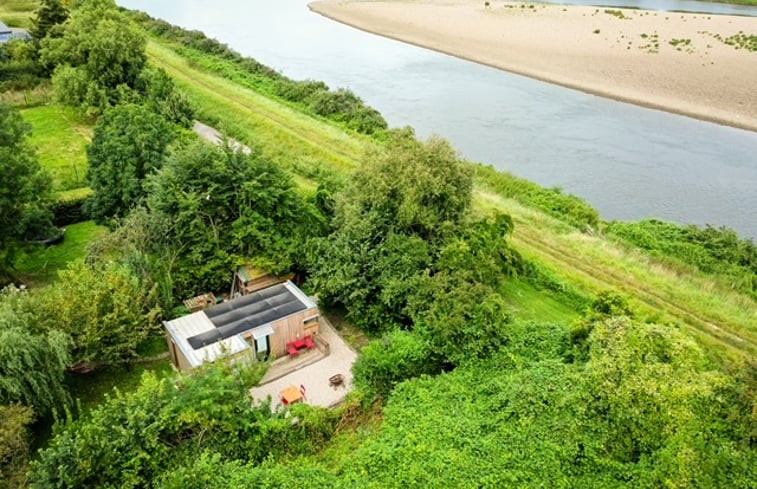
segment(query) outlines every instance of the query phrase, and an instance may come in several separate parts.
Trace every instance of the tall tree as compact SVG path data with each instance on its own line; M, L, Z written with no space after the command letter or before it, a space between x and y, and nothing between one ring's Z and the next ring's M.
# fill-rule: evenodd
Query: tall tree
M44 414L67 404L68 396L64 383L64 372L70 361L69 350L71 343L68 335L56 330L39 332L34 330L32 323L35 317L18 306L19 299L28 300L27 296L23 298L13 297L20 293L11 291L0 292L0 405L19 403L33 408L38 413Z
M417 141L411 131L401 131L393 134L385 148L369 154L360 169L355 172L345 190L337 196L333 222L336 229L331 236L315 241L309 255L312 286L325 301L345 305L351 319L363 327L374 330L385 330L396 325L408 325L412 321L406 307L409 294L416 286L417 275L432 267L434 259L447 238L464 223L471 203L472 179L470 171L460 160L449 144L439 138L423 143Z
M91 114L101 114L108 106L137 97L134 92L141 73L146 63L145 38L132 27L125 15L118 11L113 0L83 0L72 12L70 17L62 26L62 35L58 37L47 37L41 43L41 60L47 67L54 67L53 81L56 97L61 103L82 109Z
M51 180L39 164L33 150L28 141L29 127L17 112L8 106L0 103L0 180L0 281L8 279L10 275L15 251L24 238L42 236L50 231L52 216L49 210L49 194L51 186Z
M112 217L123 217L145 197L145 177L160 168L166 155L168 145L173 139L174 134L170 125L160 116L141 106L129 104L109 109L99 120L95 127L93 140L87 151L89 166L88 177L89 183L95 194L88 204L89 214L99 220Z
M31 31L31 35L35 40L39 41L46 37L53 27L63 23L68 19L69 13L60 0L43 0L42 4L36 13Z
M315 210L304 201L295 190L290 177L279 168L258 155L247 155L229 148L219 148L199 141L170 155L161 171L151 179L148 201L150 211L165 217L172 225L167 235L176 248L178 263L173 278L180 292L185 294L203 290L216 290L226 287L230 271L236 263L252 257L262 267L275 272L287 271L292 267L294 248L303 241L315 218Z

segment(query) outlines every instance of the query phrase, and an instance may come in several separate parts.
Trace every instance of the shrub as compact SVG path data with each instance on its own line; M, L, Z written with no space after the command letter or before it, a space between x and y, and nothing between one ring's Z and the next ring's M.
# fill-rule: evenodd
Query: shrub
M389 395L396 385L404 380L420 376L424 374L435 374L441 371L440 359L432 350L430 343L420 335L412 332L396 330L387 334L380 339L372 341L365 346L353 368L356 385L370 394L385 398Z

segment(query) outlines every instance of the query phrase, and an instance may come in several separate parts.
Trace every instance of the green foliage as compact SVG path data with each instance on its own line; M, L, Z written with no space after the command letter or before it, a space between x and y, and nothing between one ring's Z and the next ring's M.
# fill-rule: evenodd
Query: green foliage
M507 333L506 329L509 318L505 301L495 290L484 284L462 280L458 277L439 274L428 280L430 287L420 293L421 299L413 298L414 306L413 318L416 330L422 332L433 347L434 352L442 355L446 362L456 365L475 359L487 358L499 350L506 342Z
M35 18L33 20L34 27L31 29L30 33L35 40L39 41L46 37L55 26L64 23L68 18L69 14L68 10L64 7L60 0L43 0L40 7L36 12Z
M28 427L34 419L34 413L31 408L20 405L0 406L0 489L10 489L24 487L26 483L26 472L28 468L29 444L30 439Z
M54 288L49 288L37 297L33 305L36 330L44 331L59 329L71 335L74 341L72 353L74 363L87 362L120 363L138 357L137 348L157 326L158 311L155 306L154 293L142 277L138 277L125 265L112 263L96 266L75 263L60 273L60 279Z
M24 306L33 307L33 303L30 298L12 289L0 292L0 405L20 403L33 408L37 413L46 414L67 405L69 397L64 386L64 372L70 361L69 349L72 344L68 335L58 330L36 331L35 319L33 315L23 310Z
M334 233L313 243L309 255L312 286L325 301L345 305L351 320L362 327L377 331L390 330L393 326L410 324L406 303L421 274L432 266L436 250L447 236L465 220L470 205L472 184L469 173L446 142L434 138L426 143L417 142L410 131L393 134L386 148L368 155L364 164L353 176L343 191L335 199Z
M365 104L362 100L349 90L341 89L332 92L325 83L310 80L294 81L253 59L244 57L218 41L206 37L202 32L186 30L158 19L154 19L143 13L131 13L131 16L149 32L182 46L180 50L183 56L192 60L196 65L220 74L256 91L270 95L292 104L308 113L334 121L346 128L365 134L375 134L387 129L388 125L379 112Z
M128 487L155 487L155 478L177 465L193 464L201 452L217 453L224 459L257 464L268 458L311 453L332 435L335 421L331 413L304 405L291 409L298 421L284 413L272 413L268 405L253 407L247 393L248 386L236 372L219 366L173 382L169 378L159 381L150 374L144 376L140 387L133 393L116 393L86 418L69 422L60 429L48 448L41 452L39 461L33 463L30 475L33 488Z
M599 222L599 215L597 211L579 197L564 194L557 188L547 189L527 180L519 178L507 173L499 172L490 166L475 165L476 181L506 198L512 198L525 205L537 208L556 218L581 229L588 228L597 229Z
M28 90L38 85L42 80L43 71L38 62L34 46L30 43L24 40L12 40L8 42L0 44L0 92L14 90Z
M186 128L192 127L195 114L195 110L184 94L177 89L173 80L163 69L146 68L142 73L138 85L139 91L144 94L145 104L148 108L168 121Z
M29 145L27 137L29 128L22 120L19 114L4 104L0 104L0 174L4 175L0 181L0 283L9 274L15 252L20 242L26 238L43 237L49 236L51 225L51 216L48 207L50 180L40 166L32 149Z
M424 374L436 374L440 372L442 367L439 355L433 351L431 344L427 339L417 333L399 330L395 330L387 334L380 339L369 342L362 350L353 368L356 386L370 395L387 398L397 384L407 379L418 377Z
M585 365L563 363L559 355L567 343L565 329L521 324L512 328L508 344L494 360L471 363L448 374L411 380L398 385L386 405L381 433L363 442L342 466L342 478L334 487L506 487L749 487L755 476L755 450L749 444L749 401L739 400L737 383L718 372L709 371L697 346L674 328L636 323L628 319L611 319L597 324L591 338L591 360ZM740 417L728 419L732 402L739 404Z
M168 144L175 138L171 126L160 116L144 107L131 104L110 108L98 121L95 127L93 140L87 151L89 162L88 181L95 194L88 202L87 207L88 213L97 220L124 216L133 208L142 203L146 195L145 181L147 176L155 172L161 167L166 156Z
M51 210L53 214L53 219L56 226L64 226L79 223L86 220L84 208L88 201L92 198L93 194L92 190L88 187L84 187L79 189L58 194L52 205Z
M107 107L135 98L133 93L146 62L145 46L146 42L143 36L130 26L128 18L117 10L113 0L86 0L78 4L67 21L41 42L41 60L44 65L55 68L53 82L57 99L63 104L78 108L90 114L101 114Z
M663 257L672 262L681 262L696 267L703 272L724 278L731 287L757 297L757 247L753 240L740 238L735 231L725 228L716 228L709 226L702 228L692 225L684 226L654 219L649 219L636 222L611 222L606 229L606 234L621 241L646 250L657 256Z
M293 183L287 174L258 155L249 156L228 148L219 148L209 144L198 142L175 152L151 181L148 203L149 209L168 226L163 232L168 241L176 248L176 263L171 275L180 294L191 294L200 291L225 289L234 266L253 256L259 265L276 273L288 271L293 263L293 252L307 234L318 228L316 212L294 191Z

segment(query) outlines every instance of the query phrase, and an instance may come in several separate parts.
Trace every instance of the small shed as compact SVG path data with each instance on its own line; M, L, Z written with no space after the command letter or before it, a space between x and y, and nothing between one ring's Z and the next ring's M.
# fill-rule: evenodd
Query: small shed
M248 265L240 265L235 272L230 295L231 299L241 295L246 295L284 281L291 280L292 276L284 277L276 276L264 270Z
M320 314L315 302L290 281L270 286L231 300L164 323L169 349L173 363L179 370L189 370L208 362L213 362L221 358L237 359L241 358L253 360L258 357L283 356L287 354L287 343L318 333L318 319Z

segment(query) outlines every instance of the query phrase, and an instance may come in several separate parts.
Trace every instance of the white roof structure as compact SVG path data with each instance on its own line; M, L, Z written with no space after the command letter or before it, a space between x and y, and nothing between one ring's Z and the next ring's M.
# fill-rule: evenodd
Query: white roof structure
M189 363L194 367L198 367L205 362L213 362L218 359L244 351L250 346L239 334L195 350L188 342L188 338L206 332L215 330L215 326L202 310L188 315L171 321L165 322L165 326Z

